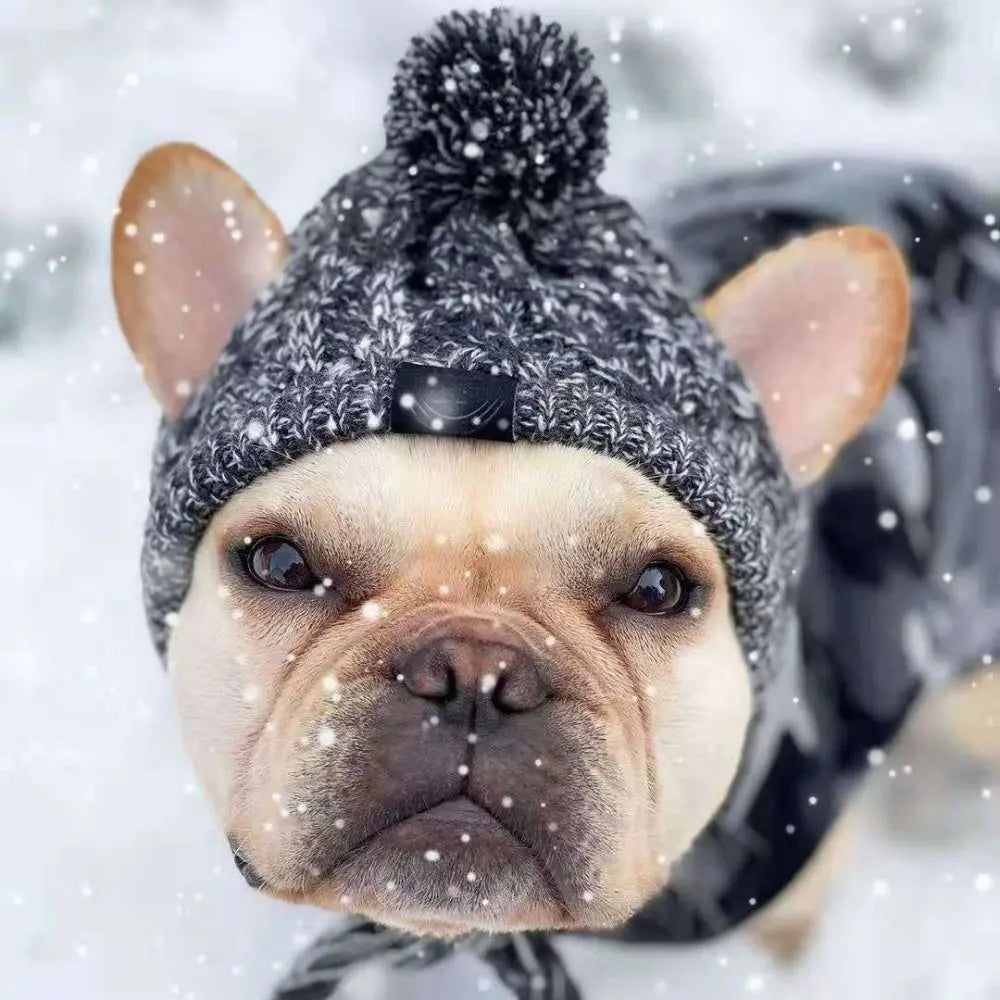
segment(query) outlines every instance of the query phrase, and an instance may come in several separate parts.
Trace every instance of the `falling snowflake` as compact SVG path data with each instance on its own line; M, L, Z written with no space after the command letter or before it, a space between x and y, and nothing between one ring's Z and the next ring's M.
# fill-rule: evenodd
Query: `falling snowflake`
M377 620L384 616L384 610L382 605L374 601L367 601L361 605L360 611L363 618L370 621Z
M487 551L495 553L500 552L506 549L508 545L507 541L502 535L495 533L491 533L485 537L483 544Z
M896 528L898 524L898 516L895 511L886 509L880 512L878 516L878 526L884 530L890 531Z

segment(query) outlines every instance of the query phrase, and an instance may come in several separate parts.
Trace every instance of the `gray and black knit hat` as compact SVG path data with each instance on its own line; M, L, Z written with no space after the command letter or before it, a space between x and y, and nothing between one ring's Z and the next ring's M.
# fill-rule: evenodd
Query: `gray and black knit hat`
M607 92L591 70L592 55L554 24L500 10L445 16L427 36L415 39L398 69L385 121L386 149L336 184L290 235L290 256L281 277L260 297L178 419L162 427L157 441L142 567L148 617L159 651L165 651L170 622L189 585L194 549L210 518L231 496L271 469L336 442L394 431L569 444L613 456L639 469L702 520L722 551L728 570L736 625L749 661L766 671L776 619L786 607L801 548L800 504L764 424L763 415L739 368L677 288L670 265L632 208L596 184L606 156Z

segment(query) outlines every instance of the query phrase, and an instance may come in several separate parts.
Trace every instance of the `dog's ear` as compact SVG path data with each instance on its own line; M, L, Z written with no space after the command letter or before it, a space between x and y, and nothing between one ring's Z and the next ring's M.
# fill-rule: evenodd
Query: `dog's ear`
M823 473L839 449L871 418L896 380L905 352L909 326L909 288L905 263L892 241L878 231L862 227L822 231L767 254L733 278L702 305L704 313L754 385L789 471L802 484Z
M176 416L193 388L204 378L232 334L233 327L265 285L280 272L287 250L282 224L238 174L212 155L192 144L172 143L154 148L138 162L122 193L112 232L112 285L120 324L149 386L168 420Z

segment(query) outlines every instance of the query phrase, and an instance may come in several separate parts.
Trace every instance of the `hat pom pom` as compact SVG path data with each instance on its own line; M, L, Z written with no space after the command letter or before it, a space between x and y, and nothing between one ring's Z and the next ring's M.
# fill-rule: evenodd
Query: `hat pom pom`
M470 195L517 216L544 217L556 203L576 191L593 187L606 155L607 96L603 85L591 70L592 56L572 35L565 39L558 24L543 24L539 17L517 17L500 7L489 14L455 12L439 20L432 33L415 39L398 69L385 122L387 146L403 151L414 188L442 209Z

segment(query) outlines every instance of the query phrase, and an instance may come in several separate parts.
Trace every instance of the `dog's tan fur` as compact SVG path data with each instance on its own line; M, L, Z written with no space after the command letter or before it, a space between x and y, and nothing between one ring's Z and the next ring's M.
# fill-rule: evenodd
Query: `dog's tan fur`
M275 896L358 912L416 931L450 934L470 928L601 927L621 922L666 882L669 867L709 821L735 776L751 712L751 680L732 624L723 561L698 522L665 492L619 461L563 446L488 444L391 436L336 446L286 465L235 496L216 514L198 548L191 585L171 638L167 657L187 747L222 825ZM908 303L903 262L888 240L868 229L820 233L762 259L706 303L705 311L757 386L777 444L801 481L819 474L847 438L871 416L894 377L905 345ZM218 161L177 144L153 152L129 180L115 226L114 287L122 326L169 420L222 344L253 283L269 276L283 237L273 216L240 178ZM416 636L447 632L499 636L540 663L553 694L536 720L518 720L502 754L477 747L479 793L493 814L467 842L445 824L438 860L429 864L411 818L386 806L432 763L446 780L463 757L436 757L432 709L400 694L387 665ZM240 561L244 540L271 534L291 537L331 585L322 593L275 594L249 581ZM673 561L702 585L695 613L661 620L632 612L617 600L651 559ZM249 258L233 252L223 222L234 211L250 221ZM527 849L522 826L551 816L551 843L541 852ZM810 900L829 878L830 865L800 879ZM150 205L165 239L149 242ZM517 801L505 833L501 795ZM370 804L377 799L387 816L376 823Z
M279 220L242 178L209 152L189 143L171 143L154 148L141 158L121 196L112 227L113 291L121 326L143 372L147 384L168 417L176 416L192 390L210 369L235 324L264 283L277 276L286 257L286 238Z
M1000 671L991 663L941 694L939 710L942 730L958 750L971 757L990 764L1000 764Z

